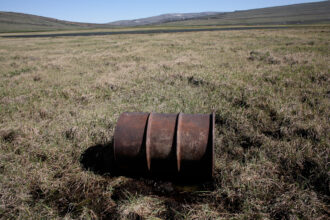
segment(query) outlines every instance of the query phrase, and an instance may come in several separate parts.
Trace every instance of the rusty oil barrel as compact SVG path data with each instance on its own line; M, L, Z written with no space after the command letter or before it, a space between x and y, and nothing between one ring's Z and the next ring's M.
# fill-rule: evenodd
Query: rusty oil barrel
M185 114L181 113L177 114L143 113L123 113L119 117L115 131L114 138L114 155L116 167L119 172L127 173L137 175L166 176L164 177L209 179L213 177L214 157L213 159L214 137L214 128L215 118L214 113L210 114Z

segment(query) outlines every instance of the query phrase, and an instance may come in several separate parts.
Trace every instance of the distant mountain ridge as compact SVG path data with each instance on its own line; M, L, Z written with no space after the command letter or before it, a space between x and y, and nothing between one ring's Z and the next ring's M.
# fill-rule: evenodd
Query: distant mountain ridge
M186 20L194 18L200 18L206 16L215 15L221 13L219 12L202 12L200 13L172 13L149 17L145 18L130 20L123 20L112 22L107 23L107 24L117 26L135 26L146 25L159 24L169 22Z
M0 32L40 31L59 30L89 29L104 28L126 27L147 26L199 26L222 25L265 25L290 24L330 23L330 1L323 1L321 2L307 3L283 6L247 10L230 12L212 12L190 13L178 13L166 14L139 19L118 21L101 24L74 22L66 21L45 17L27 14L11 12L0 12Z

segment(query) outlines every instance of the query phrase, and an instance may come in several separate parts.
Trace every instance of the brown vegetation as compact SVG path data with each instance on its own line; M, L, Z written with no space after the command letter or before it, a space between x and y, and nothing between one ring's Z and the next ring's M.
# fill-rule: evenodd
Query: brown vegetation
M235 218L265 219L327 219L329 215L329 147L330 49L329 26L315 28L276 30L261 30L164 34L16 39L0 38L0 218L96 218L197 219ZM111 140L119 114L125 111L161 112L209 113L216 110L216 154L214 182L197 185L183 185L167 181L113 176L110 170L94 163L108 157ZM86 159L86 154L94 155Z

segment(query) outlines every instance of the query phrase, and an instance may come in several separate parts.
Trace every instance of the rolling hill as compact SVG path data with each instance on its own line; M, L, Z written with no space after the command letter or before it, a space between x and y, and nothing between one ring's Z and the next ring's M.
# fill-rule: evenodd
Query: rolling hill
M103 28L126 27L151 26L197 26L220 25L268 25L291 24L330 23L330 1L322 1L322 2L298 4L293 5L255 9L242 11L226 12L179 13L167 14L145 18L130 20L117 21L103 24L71 22L45 17L27 14L11 12L0 12L0 32L38 31L59 30L90 29Z
M87 23L72 22L55 19L46 17L27 14L11 12L0 12L0 32L5 32L28 31L34 31L57 30L65 30L91 28L104 27L107 25L103 25Z
M330 1L322 1L324 2L309 3L297 4L284 6L264 8L258 9L239 11L224 13L220 13L215 15L205 16L201 18L195 19L194 18L189 20L176 22L170 22L166 24L169 25L214 25L254 25L287 24L302 24L319 23L330 22Z
M87 23L73 22L55 19L46 17L27 14L11 12L0 12L0 32L34 31L61 30L84 29L106 28L117 27L126 27L146 25L159 24L174 21L178 21L195 18L199 18L204 16L215 15L219 13L217 12L188 13L165 14L146 18L131 20L126 20L113 22L102 24Z

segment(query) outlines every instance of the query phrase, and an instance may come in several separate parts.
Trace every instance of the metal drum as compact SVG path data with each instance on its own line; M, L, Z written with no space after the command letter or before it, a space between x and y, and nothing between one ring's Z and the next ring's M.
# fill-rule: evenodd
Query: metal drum
M138 175L144 174L154 176L160 176L180 178L188 178L207 179L212 178L213 174L214 160L213 156L214 140L214 126L215 118L214 114L185 114L133 113L123 113L119 118L115 131L114 138L114 155L117 172L128 173Z

